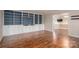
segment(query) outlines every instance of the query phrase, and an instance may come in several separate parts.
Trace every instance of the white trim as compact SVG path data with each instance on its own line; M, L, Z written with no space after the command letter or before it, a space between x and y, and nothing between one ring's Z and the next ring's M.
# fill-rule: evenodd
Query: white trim
M35 25L35 14L33 14L33 25Z
M13 22L12 20L14 26L15 22L15 12L13 10Z
M68 35L74 37L79 38L79 36L77 35L72 35L70 34Z

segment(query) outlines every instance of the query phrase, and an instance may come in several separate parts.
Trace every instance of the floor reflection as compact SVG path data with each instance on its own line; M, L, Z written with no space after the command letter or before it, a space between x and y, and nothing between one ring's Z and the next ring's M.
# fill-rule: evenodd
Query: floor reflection
M55 41L56 47L65 48L69 48L70 46L71 48L69 39L68 34L68 30L66 29L56 29L54 35L55 38L56 36L55 40L56 39Z

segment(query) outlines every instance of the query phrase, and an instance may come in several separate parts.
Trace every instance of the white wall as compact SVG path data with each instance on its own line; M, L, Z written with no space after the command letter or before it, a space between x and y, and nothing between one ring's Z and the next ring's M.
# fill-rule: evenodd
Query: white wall
M57 28L63 29L67 29L68 31L68 35L71 36L79 38L79 20L71 20L71 17L69 16L74 15L79 15L79 13L67 13L65 14L64 12L63 14L55 15L54 18L53 23L54 29L59 29ZM56 21L54 21L58 18L62 18L63 20L63 22L59 24L58 25ZM60 26L59 27L59 25L60 25Z
M4 26L4 30L3 35L5 36L17 34L24 33L32 32L37 31L44 30L44 25L42 24L38 25L29 26L17 25L10 25L6 26L8 25Z
M53 25L52 27L53 21L52 15L45 15L44 18L44 26L45 28L44 29L48 31L53 31L53 27L52 29Z
M69 25L69 36L71 36L79 38L79 19L75 20L71 20L71 16L69 22L69 23L68 27ZM79 12L74 12L70 13L70 16L75 15L79 15Z
M45 26L45 30L52 31L54 31L56 29L67 29L69 36L78 37L79 39L79 20L71 20L70 16L73 15L79 15L79 13L72 13L74 14L68 13L63 13L63 14L49 15L45 15L45 22L44 20L45 24L44 22ZM62 18L63 20L63 22L61 23L57 23L57 20L58 18Z
M79 20L70 20L69 23L69 35L74 37L78 37L79 39Z
M68 25L69 15L68 14L62 15L64 14L59 14L57 15L53 15L53 20L54 18L53 23L53 25L54 29L68 29ZM60 22L57 22L57 19L62 19L64 21Z
M60 16L58 15L52 15L53 19L54 19L53 22L53 27L54 29L58 29L59 27L59 22L58 24L57 19L60 19Z
M45 27L45 30L52 31L52 32L56 29L68 29L68 23L69 17L67 13L66 14L62 15L64 14L59 14L55 15L51 14L45 15L45 19L44 23ZM59 19L62 18L63 20L60 24L59 22L58 24L57 19Z
M0 10L0 42L3 36L3 12L4 11Z

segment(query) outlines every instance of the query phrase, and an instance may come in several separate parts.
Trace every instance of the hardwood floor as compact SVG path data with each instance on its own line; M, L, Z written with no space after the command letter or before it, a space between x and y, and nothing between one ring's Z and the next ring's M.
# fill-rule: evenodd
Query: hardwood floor
M71 47L75 48L79 48L79 38L74 37L70 37L70 41L74 41L73 42L74 45Z
M76 41L73 40L77 38L75 38L73 39L73 37L69 37L66 35L67 34L67 32L63 32L63 34L60 35L59 33L57 35L59 35L58 38L57 38L56 39L54 38L54 34L52 32L49 32L49 31L37 31L37 32L31 32L31 33L23 33L23 34L17 34L17 35L6 36L3 39L1 43L1 46L2 48L64 48L64 47L79 47L77 45L79 45L79 41L77 42L78 44L76 45ZM64 34L65 33L65 34Z

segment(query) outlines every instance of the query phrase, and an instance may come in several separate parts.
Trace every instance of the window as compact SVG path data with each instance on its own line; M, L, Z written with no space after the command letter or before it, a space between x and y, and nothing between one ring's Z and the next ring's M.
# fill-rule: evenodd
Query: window
M35 14L35 24L38 24L38 16L39 15Z
M79 15L73 15L72 17L71 15L71 20L79 20Z
M28 13L23 13L23 25L28 25Z
M6 11L8 10L4 11L4 25L13 25L13 11Z
M15 11L5 10L4 13L4 25L24 25L24 26L38 24L42 24L42 15L35 14L35 15L31 13L24 13ZM35 21L34 22L34 20L35 20Z
M42 15L39 15L35 14L35 24L42 24Z
M14 24L17 25L21 25L21 14L22 16L21 12L15 12L14 15Z
M39 24L42 24L42 15L39 15Z
M30 14L26 13L23 13L23 25L27 26L28 25L33 25L33 14L29 13Z
M30 25L33 25L33 14L29 13L28 21Z

